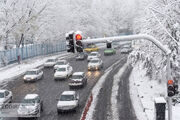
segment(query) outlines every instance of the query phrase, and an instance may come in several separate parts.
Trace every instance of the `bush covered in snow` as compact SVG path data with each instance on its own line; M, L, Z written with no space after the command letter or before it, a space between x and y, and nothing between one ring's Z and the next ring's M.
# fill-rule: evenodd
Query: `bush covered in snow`
M172 51L171 56L171 66L172 68L177 68L178 64L179 47L180 31L180 1L174 0L150 0L152 1L146 0L142 0L137 3L138 5L137 16L135 20L133 25L135 35L137 33L145 33L153 36L158 40L165 45L168 45L169 49ZM141 43L139 49L145 53L142 53L145 59L143 60L144 66L147 70L147 76L148 74L151 78L162 79L162 78L161 74L165 72L166 64L166 57L154 44L147 41L144 41L138 40L142 42ZM177 72L172 69L172 74L173 73L175 72ZM173 74L172 75L172 77L177 77L177 75L174 76Z

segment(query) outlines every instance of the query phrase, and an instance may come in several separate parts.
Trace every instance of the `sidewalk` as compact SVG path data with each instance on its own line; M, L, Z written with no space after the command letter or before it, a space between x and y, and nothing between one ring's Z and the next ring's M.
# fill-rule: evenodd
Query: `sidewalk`
M130 94L133 105L137 116L138 120L154 120L155 114L154 99L155 97L166 96L166 91L167 93L166 87L167 89L165 82L163 83L159 83L158 80L151 80L146 76L146 72L142 67L140 63L137 63L133 69L129 79L130 81ZM180 116L179 114L180 108L180 104L175 105L177 106L173 106L173 120L180 120ZM168 115L166 110L166 119Z

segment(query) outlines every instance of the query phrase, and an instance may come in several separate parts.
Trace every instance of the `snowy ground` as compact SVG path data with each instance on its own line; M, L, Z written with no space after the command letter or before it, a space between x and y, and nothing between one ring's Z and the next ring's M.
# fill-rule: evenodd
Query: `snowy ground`
M156 81L158 80L149 80L149 78L144 74L146 73L144 69L143 70L141 64L137 64L133 69L130 78L130 94L135 111L138 119L141 120L154 120L155 114L154 109L155 111L154 102L154 98L156 97L165 96L166 94L166 84L160 84ZM178 104L175 106L173 106L173 120L180 120L180 116L179 113L180 109L180 105ZM166 112L166 119L167 117L167 110Z

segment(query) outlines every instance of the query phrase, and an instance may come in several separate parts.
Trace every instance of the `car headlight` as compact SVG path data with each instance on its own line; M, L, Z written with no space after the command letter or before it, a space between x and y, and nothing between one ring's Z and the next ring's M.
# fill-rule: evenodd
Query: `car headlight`
M23 77L23 79L26 79L26 77Z

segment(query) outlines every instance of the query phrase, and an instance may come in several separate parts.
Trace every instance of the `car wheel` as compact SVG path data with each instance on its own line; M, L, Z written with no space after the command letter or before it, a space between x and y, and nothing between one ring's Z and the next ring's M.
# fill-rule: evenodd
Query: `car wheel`
M10 98L10 102L8 103L12 103L12 98L13 100L12 95Z
M26 79L25 81L24 79L24 83L27 83Z
M42 75L41 79L44 79L44 75Z
M61 111L57 109L57 113L60 114L61 114Z
M43 104L41 104L41 111L43 111Z
M21 117L18 117L18 120L21 120Z

